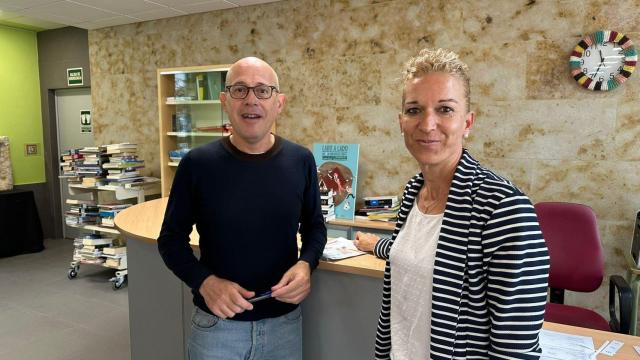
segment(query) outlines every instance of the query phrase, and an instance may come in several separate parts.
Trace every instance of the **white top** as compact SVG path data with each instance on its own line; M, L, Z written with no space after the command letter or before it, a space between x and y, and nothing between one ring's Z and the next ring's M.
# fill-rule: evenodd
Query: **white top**
M394 242L389 254L391 267L391 316L390 320L391 328L391 360L412 360L429 359L432 289L432 284L436 249L444 214L432 215L423 214L417 207L417 200L408 216L405 224Z

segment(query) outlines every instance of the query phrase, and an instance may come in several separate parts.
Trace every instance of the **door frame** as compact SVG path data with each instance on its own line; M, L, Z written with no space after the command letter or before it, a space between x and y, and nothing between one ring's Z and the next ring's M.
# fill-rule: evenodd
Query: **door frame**
M60 190L59 167L58 136L58 123L56 107L57 105L55 92L58 90L66 90L71 88L65 87L64 88L48 89L47 92L48 107L47 109L49 121L48 131L43 132L44 137L45 165L45 174L47 181L47 191L49 199L49 203L53 224L53 234L55 238L63 238L63 217ZM91 91L91 86L81 86L73 89L87 89ZM47 222L47 219L42 220Z

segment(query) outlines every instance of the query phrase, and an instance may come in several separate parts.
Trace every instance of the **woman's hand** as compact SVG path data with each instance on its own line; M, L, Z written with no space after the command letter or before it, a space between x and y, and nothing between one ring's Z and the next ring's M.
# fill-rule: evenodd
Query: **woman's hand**
M379 237L373 234L369 233L365 233L358 231L356 234L356 239L354 240L354 244L359 250L363 251L372 252L376 244L379 239Z

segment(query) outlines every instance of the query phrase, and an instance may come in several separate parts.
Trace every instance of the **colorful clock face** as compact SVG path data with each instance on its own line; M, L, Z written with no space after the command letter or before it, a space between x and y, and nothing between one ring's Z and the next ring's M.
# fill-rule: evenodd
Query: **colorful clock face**
M578 83L587 89L604 91L614 89L626 81L634 70L637 62L637 53L630 39L620 33L613 31L599 31L587 36L578 43L571 54L570 59L571 74Z

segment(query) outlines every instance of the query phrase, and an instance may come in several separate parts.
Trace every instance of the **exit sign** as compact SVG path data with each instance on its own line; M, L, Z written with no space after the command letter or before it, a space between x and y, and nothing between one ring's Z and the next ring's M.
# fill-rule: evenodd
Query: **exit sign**
M79 86L83 85L83 69L81 68L71 68L67 69L67 74L68 86Z

